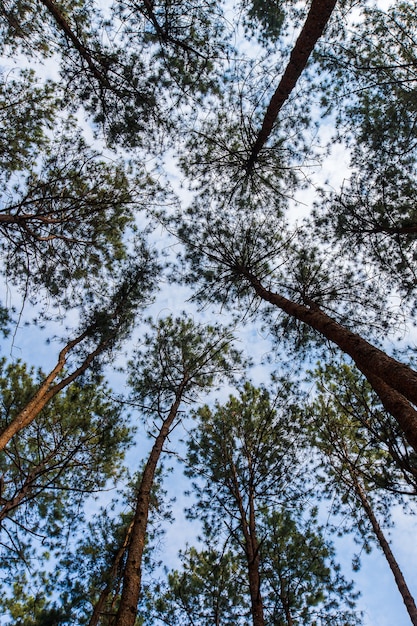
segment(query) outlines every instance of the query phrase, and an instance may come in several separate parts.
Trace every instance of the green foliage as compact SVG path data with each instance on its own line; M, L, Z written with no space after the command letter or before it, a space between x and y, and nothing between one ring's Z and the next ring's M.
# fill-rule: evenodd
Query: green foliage
M242 3L243 7L247 9L247 14L244 18L244 24L250 32L258 37L260 43L265 45L269 42L275 44L281 33L285 15L283 8L285 4L279 0L275 0L271 2L263 0L249 0L251 1Z
M336 111L340 135L349 143L351 148L353 173L340 191L334 191L325 195L323 205L317 207L315 218L321 234L335 242L342 241L343 253L357 258L360 253L366 260L375 263L392 289L398 289L403 297L415 306L416 301L415 284L415 234L416 230L415 207L415 184L417 156L415 139L416 117L417 58L414 53L414 43L416 39L416 6L414 2L398 2L386 11L376 7L365 7L358 22L337 49L337 54L324 53L322 60L330 77L324 89L326 106Z
M36 0L5 0L0 10L0 44L2 53L14 54L21 47L26 54L31 56L39 53L44 56L49 56L54 53L57 42L65 42L64 34L60 32L44 2L36 2ZM61 0L55 5L64 18L70 17L81 29L85 29L93 15L91 2L82 0Z
M317 386L317 397L308 409L314 421L314 435L316 443L327 453L332 454L332 442L336 445L344 441L354 462L357 471L364 479L369 490L384 489L392 493L414 493L416 489L415 481L417 473L415 453L407 443L397 423L384 409L378 397L364 377L353 367L342 362L320 365L315 371L312 378Z
M51 137L51 125L59 103L51 83L38 87L33 71L23 71L18 78L13 78L13 72L3 76L0 91L0 110L6 131L1 138L2 156L0 178L1 183L0 244L6 278L20 288L25 296L37 304L44 298L67 308L85 299L85 289L91 293L100 289L128 256L128 250L136 245L131 241L140 222L142 233L136 237L143 240L137 247L138 256L143 255L145 233L147 229L145 213L153 203L162 201L162 193L145 169L132 160L105 157L87 145L74 118L65 114L63 121L55 120L54 133ZM5 122L11 114L14 121L13 126Z
M86 380L70 386L47 405L36 420L14 438L9 448L2 453L1 466L2 471L1 516L12 520L9 524L19 526L15 514L28 521L22 524L28 532L33 528L44 536L45 544L71 522L71 508L78 516L78 507L88 493L93 493L103 488L109 479L118 475L126 447L131 439L121 407L110 400L109 390L103 382L90 382ZM7 364L3 358L1 365L0 389L2 400L1 428L5 427L28 402L44 375L40 371L34 381L34 372L21 363Z
M10 331L8 327L11 321L11 318L8 310L0 304L0 332L2 333L3 337L7 337Z
M175 319L171 316L155 321L149 320L151 333L145 335L142 345L137 349L128 365L129 383L132 389L131 399L146 413L154 413L162 417L166 415L177 397L187 403L195 401L201 391L207 391L225 378L230 378L243 367L240 353L233 346L233 333L219 325L209 325L197 324L184 315Z
M316 519L316 511L312 511L310 516L297 514L287 509L281 509L267 513L263 519L262 572L266 612L268 616L267 623L280 625L288 624L288 614L290 613L294 624L314 626L318 623L330 626L334 624L342 626L362 623L359 612L354 612L355 602L359 594L353 592L353 583L344 579L334 559L335 549L326 538Z
M227 54L228 47L222 10L213 1L203 4L189 0L182 3L141 3L130 0L115 3L110 19L104 20L99 9L91 2L63 3L8 0L0 12L0 44L5 54L12 55L19 49L30 56L36 54L47 56L58 53L62 81L65 86L67 102L76 108L81 101L97 127L102 129L111 145L120 146L154 148L162 140L161 127L166 131L176 127L174 116L169 120L164 110L171 106L173 98L178 97L191 102L201 102L207 93L217 89L219 72L216 61Z
M333 560L334 550L324 538L314 516L304 517L301 495L309 492L308 479L296 475L301 453L297 446L291 392L290 388L283 385L273 400L265 389L257 389L246 382L238 398L232 397L223 405L217 403L213 411L206 406L195 412L200 421L188 441L187 474L194 479L193 488L197 501L191 516L203 522L203 536L206 546L201 552L191 547L182 557L183 569L169 574L168 589L156 602L156 613L161 620L171 623L210 624L247 623L249 605L247 563L249 551L247 532L259 538L260 576L266 623L287 624L290 614L294 624L315 624L319 618L325 623L360 623L359 617L352 610L355 598L351 584L344 580ZM221 598L228 599L228 604L222 607ZM289 510L298 510L298 514L290 514Z
M340 99L330 99L329 104L338 108L340 126L354 141L354 164L365 168L369 172L383 170L388 166L412 168L416 154L413 138L416 112L415 97L417 60L412 44L416 35L416 6L414 2L398 2L385 11L376 6L364 7L359 18L341 46L337 48L337 55L331 54L325 57L326 68L332 73L333 86L340 95ZM353 80L357 84L353 95L352 88Z
M13 189L5 193L4 208L0 216L1 248L4 256L6 273L16 283L21 285L34 299L40 288L46 288L49 295L63 303L66 297L73 301L75 289L92 287L95 281L102 284L106 272L127 256L126 231L134 226L134 216L147 206L153 195L151 178L121 163L102 160L99 155L90 149L81 138L76 137L75 128L72 133L55 138L40 164L17 183Z
M269 276L274 268L281 265L280 254L285 253L288 242L284 219L272 209L255 213L252 205L245 207L244 203L237 211L215 211L211 205L204 207L193 205L181 215L171 219L176 234L184 245L183 262L186 266L185 281L196 287L195 299L199 302L217 302L231 310L238 303L239 312L243 311L245 316L252 310L253 295L242 274L245 270L254 274L261 279Z
M2 583L6 585L14 580L26 590L25 569L33 575L33 585L42 586L42 581L37 580L36 572L41 572L42 563L49 560L51 554L59 555L72 529L82 523L87 498L98 493L121 476L124 454L132 439L122 408L111 400L108 387L102 382L90 382L86 380L70 387L52 400L26 429L15 435L6 450L2 453L0 463L2 475L0 503L2 569ZM7 365L3 358L0 385L2 403L1 428L11 421L32 396L37 385L33 372L20 363ZM2 589L7 599L7 586ZM44 376L39 372L36 378L40 379Z
M220 552L218 547L208 546L202 550L191 547L180 554L183 569L173 571L168 574L168 581L165 586L157 585L152 589L147 608L148 613L143 624L162 623L181 626L191 626L198 623L199 626L209 626L216 624L231 626L247 623L250 614L248 600L242 588L242 564L231 551Z
M80 365L80 361L94 366L99 369L103 363L111 360L115 352L130 335L134 327L134 323L152 301L155 292L157 288L156 280L160 271L160 267L157 263L155 253L151 251L143 240L137 239L134 250L135 254L131 254L120 263L113 267L107 283L101 283L100 290L88 291L83 293L84 299L80 307L81 311L81 321L71 354L74 361Z
M16 626L62 626L71 624L71 615L64 609L59 608L56 604L51 602L44 596L39 587L39 592L32 595L25 592L25 585L16 582L13 586L13 597L4 602L5 607L8 609L10 617Z
M414 199L416 192L414 177L399 173L395 167L387 166L387 168L374 173L353 174L341 193L335 193L323 198L323 203L315 208L314 218L317 231L334 245L343 246L349 256L357 262L359 254L375 264L386 285L392 290L398 290L405 302L409 302L414 310L416 302L416 269L415 265L417 224Z
M302 423L303 431L320 453L320 462L323 469L321 494L332 500L332 510L335 515L343 516L342 523L339 517L335 523L339 533L355 531L359 543L369 550L375 538L355 487L356 481L360 484L375 513L387 525L391 525L391 509L394 504L410 505L408 496L416 494L416 457L393 418L385 412L378 397L364 378L352 367L344 363L331 363L317 367L312 378L318 387L316 397L305 409L306 421Z
M115 12L122 24L122 39L135 46L141 41L142 53L148 55L153 74L152 80L170 88L179 88L184 97L191 96L195 102L201 101L201 96L212 90L216 91L216 65L230 48L222 6L212 0L197 1L193 0L154 2L139 2L135 0L121 0L115 4Z
M274 209L249 204L236 210L232 207L216 211L212 205L201 208L196 204L171 221L177 235L185 245L182 261L187 267L185 280L195 288L194 299L200 303L220 303L239 319L264 317L280 345L301 358L324 343L322 336L292 316L277 313L277 307L262 305L254 292L251 277L258 281L270 291L312 309L319 309L347 327L378 343L381 333L398 329L398 315L387 305L388 287L368 270L356 267L355 263L341 256L339 248L323 245L319 247L310 229L302 227L290 231L283 216Z
M51 83L42 85L38 82L34 71L24 70L20 71L16 69L7 71L3 69L0 73L0 122L2 129L0 140L0 183L2 190L7 181L14 172L32 168L36 161L38 152L49 143L47 132L52 126L54 117L56 114L57 98ZM12 117L13 124L9 123Z
M71 540L56 547L54 563L43 572L38 561L29 581L24 573L14 585L11 597L4 597L1 605L10 620L22 619L18 623L24 626L39 624L54 626L77 624L81 626L89 624L93 610L100 597L105 597L99 624L108 624L117 610L120 597L120 591L138 488L141 478L140 473L129 480L125 490L107 507L102 509L87 521L80 516L73 520L74 529ZM162 486L164 472L161 468L157 473L151 496L151 520L148 526L147 540L143 562L146 575L150 577L155 568L161 564L156 559L163 530L162 523L170 520L170 511L166 503L166 494ZM142 618L138 617L137 626L143 623Z
M8 305L14 286L36 308L35 320L61 319L70 338L66 372L50 386L58 391L73 375L77 382L47 405L35 421L12 440L1 458L0 511L4 560L4 605L12 624L87 624L94 603L110 582L109 614L117 607L125 556L109 575L128 532L131 500L121 516L103 513L86 531L83 518L86 495L95 493L122 470L122 448L130 441L125 421L104 384L85 375L89 366L97 374L125 343L158 288L162 265L148 240L148 213L159 219L179 241L179 263L170 265L172 281L180 276L200 304L219 304L241 320L262 320L289 369L299 369L330 349L322 335L275 307L279 295L311 316L323 314L382 347L409 315L414 322L416 305L416 67L416 2L399 1L386 11L366 3L339 2L309 64L295 86L288 77L302 56L292 48L300 33L308 48L309 31L301 28L309 7L290 1L239 0L234 4L212 0L116 0L111 6L88 0L5 0L0 7L0 47L4 65L30 66L31 70L0 69L0 245L4 282L2 301ZM320 471L325 495L336 489L339 513L348 514L346 528L356 519L367 549L370 535L358 503L346 490L353 466L378 513L388 520L390 505L416 492L416 460L394 420L386 415L374 393L355 372L343 366L339 372L322 367L316 399L303 417L306 438L301 445L290 382L274 397L265 390L242 385L239 397L191 412L198 425L191 432L187 472L194 477L197 503L192 514L202 522L206 545L182 551L182 570L172 573L153 613L158 620L210 622L217 609L224 623L239 624L248 620L246 513L255 512L265 609L269 622L279 624L292 623L355 624L350 585L342 580L333 561L333 552L314 516L307 516L303 501L315 480L303 457L313 442L326 459ZM233 346L232 333L214 322L207 327L181 316L150 321L150 330L126 358L130 403L138 408L153 435L176 401L190 404L230 379L245 365ZM319 167L337 139L349 149L351 170L342 188L323 193L311 219L303 222L299 208L310 203L315 166ZM24 407L38 385L31 370L2 362L0 382L4 426ZM65 554L56 569L49 565L59 549L85 531L75 554ZM192 201L174 200L166 178L168 172L174 187L188 187ZM264 128L267 139L253 163L250 155ZM277 118L270 106L274 92L284 98ZM5 333L9 312L0 307L0 327ZM320 104L329 116L320 129ZM327 3L314 1L318 17ZM223 553L214 546L213 532L219 538ZM165 210L168 197L177 210ZM152 618L138 615L137 625ZM45 77L59 71L56 82ZM95 148L84 138L92 133ZM181 408L173 428L185 414ZM296 503L299 515L289 511Z
M138 145L140 134L149 123L155 108L152 81L144 81L144 66L137 53L128 53L113 39L113 46L103 42L104 21L97 7L91 1L65 2L43 2L8 0L0 12L0 45L4 53L11 56L21 51L30 57L37 55L47 57L58 53L61 57L59 65L68 103L77 108L80 101L84 103L95 123L101 125L112 141L125 137L127 143ZM141 109L141 116L136 114Z
M223 406L217 401L213 410L206 405L194 413L199 425L191 432L186 472L188 476L204 476L203 484L198 481L194 486L199 501L193 514L199 519L210 518L210 523L221 531L224 523L224 510L236 511L238 500L242 498L244 509L248 510L251 496L256 497L256 508L260 510L290 499L297 494L296 482L290 479L294 467L297 448L291 428L292 415L291 390L284 385L273 399L266 389L258 389L246 382L238 398L231 396ZM230 476L232 471L236 472L236 483L232 485ZM235 526L232 521L229 532L234 532ZM239 537L240 531L236 530Z

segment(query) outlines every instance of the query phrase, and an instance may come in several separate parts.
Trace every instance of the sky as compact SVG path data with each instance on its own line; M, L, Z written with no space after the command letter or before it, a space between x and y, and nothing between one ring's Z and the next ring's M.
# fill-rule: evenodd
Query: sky
M361 571L353 574L350 565L356 547L351 540L337 541L339 559L347 578L353 577L362 593L357 606L365 613L364 626L407 626L409 620L387 564L377 547L370 555L363 555ZM26 327L23 322L31 318L30 306L25 307L21 322L13 335L3 343L1 354L14 360L20 358L34 366L41 366L46 371L53 367L59 350L58 340L47 345L46 340L51 334L51 328L46 331ZM170 495L177 497L173 507L175 522L169 527L162 541L162 550L167 565L173 567L178 563L177 558L178 549L197 535L196 526L185 519L183 511L189 500L183 495L187 485L182 475L182 467L177 465L165 483ZM404 515L400 510L395 510L395 528L391 531L393 549L409 584L417 598L417 584L416 569L417 565L416 518ZM258 321L239 331L240 343L256 363L250 374L256 384L269 384L270 366L265 366L264 362L271 349L270 339ZM190 294L188 288L176 286L165 283L148 313L157 318L179 313L184 309L200 320L210 321L212 314L210 310L201 312L187 300ZM337 188L348 175L348 155L342 146L336 145L321 167L310 174L317 186L327 180L330 186ZM291 220L298 221L307 213L316 195L313 184L307 191L299 192L290 214ZM128 457L133 468L137 459L145 457L150 444L141 430L137 448L129 453ZM20 310L20 297L11 285L2 290L3 300ZM120 392L124 377L117 374L109 374L109 382L115 391ZM174 162L170 165L172 186L179 191L181 181ZM56 325L52 334L59 336L64 334L67 321ZM321 131L324 139L332 134L331 123L322 125ZM138 328L131 339L130 348L140 339L140 331ZM225 400L231 389L223 389L218 397ZM49 73L54 72L55 67L52 60L45 70ZM222 316L225 323L230 320L224 312ZM178 427L178 436L184 436L183 431ZM118 360L121 364L125 357L121 355ZM165 242L165 234L160 240Z

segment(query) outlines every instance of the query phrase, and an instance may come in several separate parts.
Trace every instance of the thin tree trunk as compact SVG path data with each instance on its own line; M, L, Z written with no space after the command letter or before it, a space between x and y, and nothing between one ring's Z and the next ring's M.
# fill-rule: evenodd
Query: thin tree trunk
M242 499L237 478L237 473L233 461L230 461L233 477L234 496L239 509L241 530L244 537L246 555L248 572L248 578L251 603L251 610L253 626L265 626L263 607L263 602L260 587L261 582L259 573L260 565L259 544L256 533L256 526L254 502L253 494L249 493L249 520L248 522Z
M24 408L3 430L0 434L0 451L4 449L7 444L13 436L31 423L39 414L48 402L63 389L65 388L86 371L96 357L104 351L112 338L109 338L99 344L98 347L87 356L79 367L66 377L51 387L52 383L62 371L66 363L67 356L71 349L81 342L88 335L87 331L77 338L69 342L61 351L56 365L40 386L34 396Z
M263 608L263 600L261 594L260 564L259 545L256 532L255 517L253 497L251 497L249 504L249 518L248 569L250 590L253 622L253 626L265 626Z
M56 365L42 383L33 397L29 402L11 422L3 430L0 434L0 450L3 450L12 437L18 432L33 421L49 400L65 387L72 382L75 378L86 370L94 358L103 350L105 346L101 344L97 349L86 358L81 366L73 373L52 387L51 386L54 381L62 371L66 363L67 356L70 350L87 338L87 331L68 343L61 351Z
M397 586L407 610L413 626L417 626L417 608L413 597L409 589L399 566L395 558L380 526L374 514L371 506L362 487L359 482L355 474L353 468L349 470L355 491L371 524L373 531L384 554L395 579Z
M259 280L244 268L240 268L240 272L250 283L259 297L276 306L289 315L305 323L334 343L354 360L358 368L366 376L387 409L396 420L404 432L409 444L417 451L417 411L407 401L417 405L417 373L406 365L399 362L371 344L355 333L349 330L337 322L317 307L310 308L302 304L296 303L276 293L270 291L263 286Z
M73 382L86 371L96 358L109 347L117 336L121 322L124 318L127 298L133 287L124 288L125 284L123 281L117 292L118 298L113 310L107 317L107 336L98 343L97 347L88 354L77 368L64 378L52 385L66 365L67 358L72 349L99 329L97 324L91 323L83 333L66 344L59 354L57 364L41 384L33 397L14 419L0 433L0 452L4 448L13 436L33 421L49 401L62 390ZM117 319L117 323L112 327L111 322Z
M108 597L113 589L113 582L116 576L120 566L120 563L127 549L133 525L133 519L127 529L123 545L120 547L115 556L109 574L109 581L104 589L101 593L99 598L94 608L94 610L90 620L87 626L97 626L102 612Z
M280 598L284 611L287 623L287 626L294 626L294 624L291 613L290 608L290 604L288 599L288 595L285 588L286 584L286 579L282 577L281 573L278 570L277 573L279 578L280 586Z
M176 417L188 379L185 376L176 394L176 398L167 417L164 421L152 448L151 452L143 472L137 498L135 514L131 533L123 579L123 585L121 598L115 626L134 626L137 613L137 609L141 588L142 558L145 545L147 525L149 513L150 497L158 462L166 439L170 432L171 427Z
M59 7L53 0L39 0L46 8L52 16L59 28L72 43L74 47L87 64L91 72L100 83L104 86L109 87L109 81L103 72L96 64L90 52L77 36L72 29Z
M269 137L280 110L294 88L298 79L305 68L309 58L317 42L324 30L336 5L336 0L312 0L312 4L301 32L291 53L289 62L278 86L271 99L264 117L262 127L253 145L246 167L248 172L252 169L262 148L265 144Z

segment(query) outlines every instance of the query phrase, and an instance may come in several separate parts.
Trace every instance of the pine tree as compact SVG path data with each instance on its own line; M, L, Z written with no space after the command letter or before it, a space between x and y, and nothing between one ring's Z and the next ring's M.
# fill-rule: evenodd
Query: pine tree
M334 568L333 551L322 535L313 515L306 514L303 503L311 487L302 477L303 467L296 432L292 427L294 406L290 388L285 382L273 398L267 391L245 383L238 398L231 396L224 405L217 403L213 410L206 406L196 411L199 421L190 438L186 472L192 479L197 502L193 510L194 518L203 521L204 536L208 537L210 546L224 536L225 554L230 550L238 562L251 609L251 621L254 625L268 623L292 625L297 623L314 624L319 615L323 623L357 623L357 616L350 609L354 604L354 598L350 594L352 588ZM171 580L171 586L181 575L177 573ZM191 585L187 597L195 592ZM217 551L219 564L222 552ZM197 587L197 593L205 593Z
M230 376L240 365L240 357L232 345L232 335L219 327L196 325L189 319L169 317L152 326L153 335L146 337L143 349L136 352L130 366L130 383L132 387L132 396L148 419L157 420L160 426L153 431L154 443L141 475L132 527L128 541L126 561L123 574L123 584L119 607L115 621L116 626L134 626L141 589L142 562L146 539L151 494L159 461L166 441L173 430L181 421L180 405L193 401L197 394L207 391L222 377Z
M343 365L339 368L330 366L316 372L318 383L318 397L307 408L307 413L311 415L311 421L305 429L321 454L327 477L326 489L329 497L336 493L339 499L339 510L348 509L350 518L357 518L356 527L368 542L373 538L382 550L392 572L412 623L417 623L417 611L415 602L378 519L378 512L385 521L389 520L393 495L406 495L406 490L400 490L401 483L415 482L415 455L413 451L409 454L394 426L378 405L369 386L358 378L350 368Z

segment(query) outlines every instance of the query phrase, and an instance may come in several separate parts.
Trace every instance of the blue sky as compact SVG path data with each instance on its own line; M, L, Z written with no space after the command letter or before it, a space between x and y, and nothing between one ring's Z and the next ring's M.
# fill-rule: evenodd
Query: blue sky
M363 555L361 571L352 574L350 565L353 554L357 548L350 539L336 542L346 578L353 577L363 594L357 604L365 613L365 626L404 626L410 622L388 566L379 549L375 547L371 555ZM30 307L26 306L19 326L14 335L3 343L2 354L11 359L21 359L31 365L40 366L47 372L55 363L60 347L58 339L46 344L46 338L52 336L65 336L68 320L44 331L24 325L24 321L32 318ZM316 196L314 187L328 181L330 186L337 189L348 175L348 153L343 146L335 145L333 150L320 167L308 171L313 183L309 188L298 193L290 213L292 221L300 220L309 210ZM174 509L176 521L168 529L163 542L164 555L168 566L175 566L177 551L197 533L196 528L184 519L183 508L187 501L183 495L187 483L183 477L181 467L176 467L175 473L168 478L166 484L169 494L177 498ZM416 518L404 514L398 508L395 512L396 526L391 532L393 550L411 588L417 597L417 578L415 574L417 565ZM186 300L190 295L189 289L165 282L153 305L149 308L149 313L156 317L179 313L184 309L197 319L210 322L213 315L211 309L201 312ZM269 374L271 367L263 364L264 358L270 351L269 334L261 330L261 323L257 321L245 329L240 330L241 345L254 360L255 366L249 375L256 384L269 383ZM180 177L173 161L167 164L173 186L181 195L184 203L189 201L191 195L181 190ZM133 467L136 460L146 454L150 444L141 430L137 450L128 455ZM3 300L20 310L20 298L13 286L7 285L3 289ZM120 392L124 377L109 370L109 382L116 392ZM329 120L320 130L325 140L333 132ZM140 339L140 329L137 329L130 340L129 349ZM46 72L50 75L56 69L53 60L46 65ZM215 396L225 399L230 389L225 389ZM231 320L225 312L218 319L226 323ZM164 246L165 236L161 235L161 245ZM119 363L123 362L125 357L121 355ZM179 427L178 435L183 436Z

